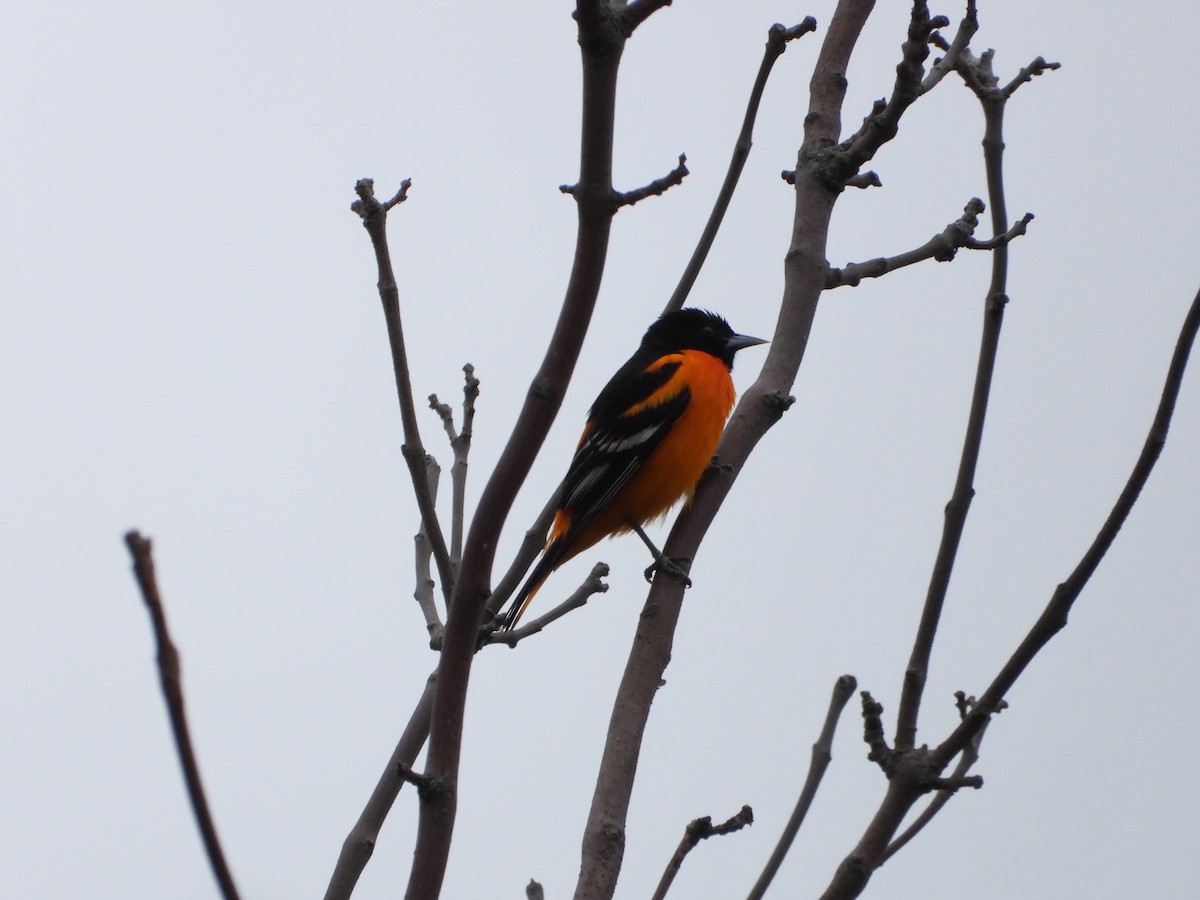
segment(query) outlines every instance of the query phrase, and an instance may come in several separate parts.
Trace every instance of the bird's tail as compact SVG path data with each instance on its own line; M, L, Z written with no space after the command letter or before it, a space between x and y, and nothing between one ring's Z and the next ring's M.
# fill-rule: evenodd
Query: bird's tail
M513 630L528 606L544 582L554 569L563 561L567 545L566 541L559 539L552 542L546 546L540 559L521 588L514 596L502 619L499 630L507 632Z

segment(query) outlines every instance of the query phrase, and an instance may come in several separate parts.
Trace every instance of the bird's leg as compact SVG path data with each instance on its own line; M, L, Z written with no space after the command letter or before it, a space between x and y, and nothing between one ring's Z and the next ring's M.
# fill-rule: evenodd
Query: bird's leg
M688 558L682 558L674 559L666 557L649 538L639 524L633 521L629 521L630 528L638 535L654 557L655 562L645 569L644 576L648 583L652 583L655 573L660 571L681 582L688 588L693 585L687 571L692 561Z

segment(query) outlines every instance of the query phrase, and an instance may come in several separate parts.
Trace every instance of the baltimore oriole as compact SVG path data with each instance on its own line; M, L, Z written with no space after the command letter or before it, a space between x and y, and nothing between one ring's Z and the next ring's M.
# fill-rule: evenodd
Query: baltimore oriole
M647 331L637 351L616 373L596 398L560 491L557 508L542 556L504 615L500 629L511 631L548 575L563 563L605 538L636 530L657 557L647 573L665 562L640 527L664 515L683 496L689 501L712 457L734 402L735 389L730 375L736 351L767 341L735 333L723 317L697 308L664 313Z

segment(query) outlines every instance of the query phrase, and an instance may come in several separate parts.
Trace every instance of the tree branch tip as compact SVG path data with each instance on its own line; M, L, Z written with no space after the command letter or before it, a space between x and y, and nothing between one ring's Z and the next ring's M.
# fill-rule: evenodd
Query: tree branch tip
M806 16L799 24L789 27L779 23L773 24L768 31L768 46L782 54L786 48L786 44L793 40L797 39L808 33L815 32L818 26L817 20L812 16Z
M614 208L618 209L625 206L631 206L648 197L661 195L674 186L681 184L683 180L689 173L686 163L686 153L680 153L678 157L678 163L668 174L641 187L627 192L613 191Z
M795 185L796 175L795 170L784 169L780 173L782 180L791 185Z
M861 189L865 189L871 187L882 187L882 183L877 173L870 169L869 171L856 174L846 180L846 186Z

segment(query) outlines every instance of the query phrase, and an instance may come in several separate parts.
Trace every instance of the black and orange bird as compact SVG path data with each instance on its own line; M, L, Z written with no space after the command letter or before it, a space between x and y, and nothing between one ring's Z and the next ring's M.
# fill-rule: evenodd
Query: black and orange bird
M548 575L563 563L607 537L637 530L657 560L646 573L668 563L645 536L642 526L666 514L681 497L690 502L698 482L711 461L736 396L731 374L735 352L767 341L735 333L724 318L714 313L692 308L665 313L647 330L636 353L620 368L596 398L559 494L557 508L542 556L502 617L501 630L512 630Z

